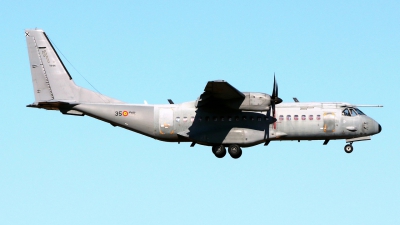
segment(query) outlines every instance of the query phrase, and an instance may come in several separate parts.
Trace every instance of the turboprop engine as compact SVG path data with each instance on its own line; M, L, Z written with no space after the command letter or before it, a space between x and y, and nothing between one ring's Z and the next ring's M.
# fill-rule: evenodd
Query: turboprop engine
M242 92L245 96L245 98L242 103L239 107L240 110L257 111L266 111L270 109L271 103L271 96L267 94L263 93L258 93Z

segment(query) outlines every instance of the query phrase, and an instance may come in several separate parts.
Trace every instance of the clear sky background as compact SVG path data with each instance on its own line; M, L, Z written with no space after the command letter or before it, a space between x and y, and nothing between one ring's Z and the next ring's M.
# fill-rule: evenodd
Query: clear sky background
M400 224L400 165L399 123L400 7L399 1L282 1L278 3L262 1L31 1L8 1L1 3L0 18L2 31L1 42L0 92L2 97L0 136L0 224L268 224ZM80 74L90 81L101 93L131 103L141 103L145 100L152 104L166 103L169 97L176 103L194 100L202 93L207 80L225 79L239 90L272 93L273 73L278 77L280 98L289 103L295 96L301 101L343 101L355 104L382 104L385 108L362 108L364 112L382 124L383 130L370 141L354 143L354 153L346 154L343 150L345 140L332 141L324 147L322 141L302 142L272 142L266 147L262 145L243 149L242 158L235 160L228 156L218 160L207 146L189 147L190 143L163 143L88 117L63 116L60 112L35 109L24 107L34 101L24 29L37 27L43 29L71 64L63 60L77 84L92 89Z

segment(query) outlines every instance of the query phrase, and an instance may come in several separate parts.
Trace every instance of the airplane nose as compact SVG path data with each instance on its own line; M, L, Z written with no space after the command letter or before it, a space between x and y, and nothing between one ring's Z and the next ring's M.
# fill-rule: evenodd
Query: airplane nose
M379 129L378 133L380 133L382 129L381 125L379 123L378 125L378 129Z

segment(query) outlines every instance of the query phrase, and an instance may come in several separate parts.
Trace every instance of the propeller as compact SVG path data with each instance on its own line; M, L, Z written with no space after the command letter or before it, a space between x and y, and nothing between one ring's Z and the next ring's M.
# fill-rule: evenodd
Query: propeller
M276 104L280 104L282 101L282 99L278 97L278 85L276 81L275 74L274 72L274 82L272 94L270 97L271 97L271 108L267 113L267 117L269 118L272 110L273 114L273 119L274 117L273 125L274 123L273 128L276 129L276 119L275 106ZM267 139L267 136L270 135L266 132L265 131L264 138L265 139ZM269 142L269 141L265 143L266 146Z
M273 106L274 108L275 104L278 104L282 102L282 99L278 97L278 85L276 81L275 74L274 75L274 83L273 90L271 98L271 103Z
M282 99L278 97L278 85L276 81L275 74L274 72L274 80L273 91L271 97L271 105L273 112L273 117L275 120L276 121L275 105L281 103L282 101ZM274 122L274 129L276 129L276 122Z

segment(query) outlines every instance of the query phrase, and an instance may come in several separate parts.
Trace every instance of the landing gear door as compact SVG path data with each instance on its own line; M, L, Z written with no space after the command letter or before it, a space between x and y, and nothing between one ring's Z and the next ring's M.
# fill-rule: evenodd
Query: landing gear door
M335 114L331 112L327 112L323 114L323 118L324 122L323 131L326 133L331 133L335 132Z
M164 135L165 134L173 134L174 132L174 126L173 121L174 123L173 116L173 109L169 108L161 108L159 112L159 130L160 134Z

